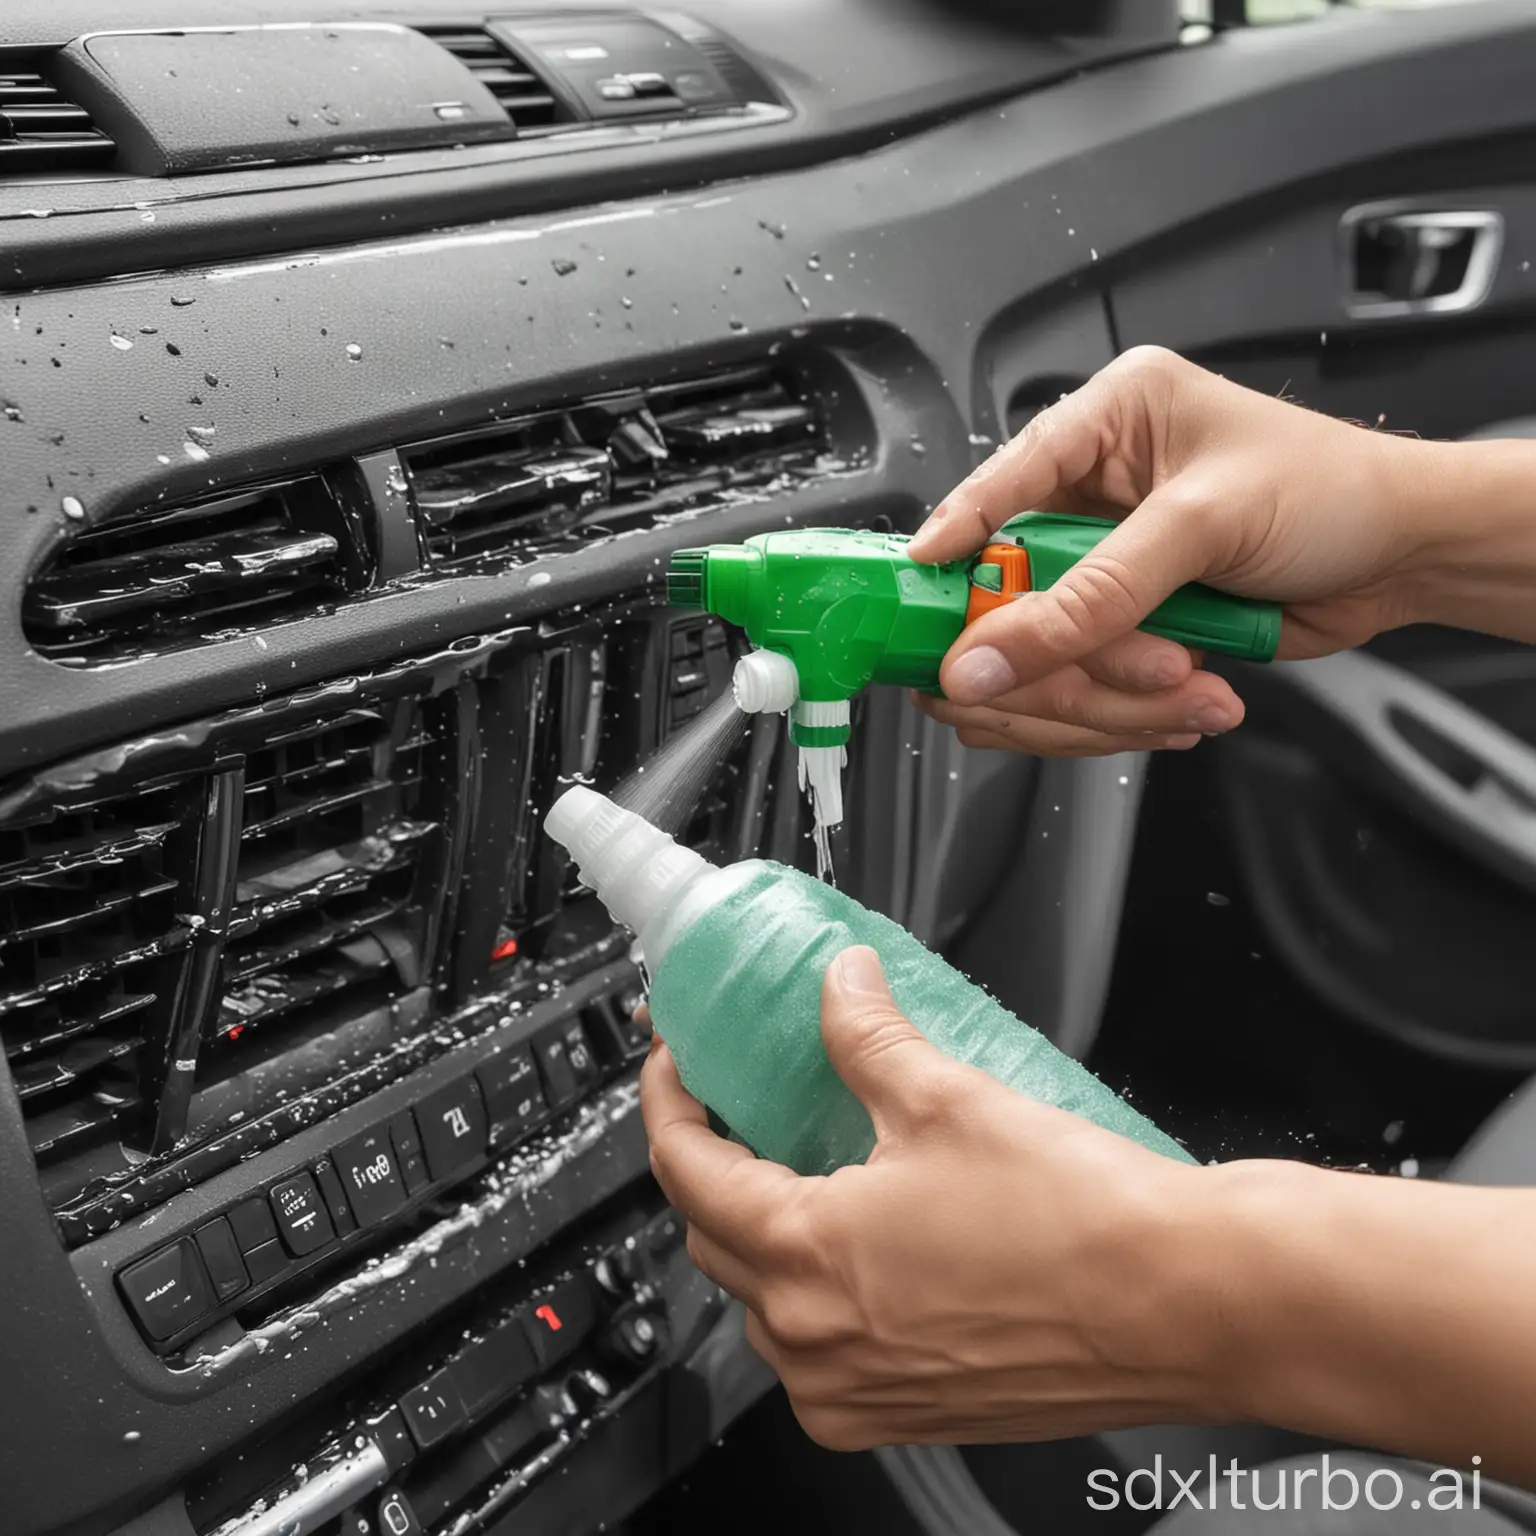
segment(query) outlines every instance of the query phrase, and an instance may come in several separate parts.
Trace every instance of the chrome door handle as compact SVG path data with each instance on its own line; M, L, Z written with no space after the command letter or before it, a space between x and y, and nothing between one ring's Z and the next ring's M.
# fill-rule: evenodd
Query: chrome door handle
M1351 318L1367 320L1467 313L1482 304L1491 290L1504 246L1504 218L1492 209L1437 209L1394 204L1367 204L1347 211L1339 222L1344 309Z

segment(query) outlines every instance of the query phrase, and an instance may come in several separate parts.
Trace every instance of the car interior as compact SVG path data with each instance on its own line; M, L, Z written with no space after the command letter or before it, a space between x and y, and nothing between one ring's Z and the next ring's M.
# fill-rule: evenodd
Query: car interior
M520 1536L745 1530L961 1532L1146 1530L1152 1517L1085 1510L1084 1467L1289 1453L1294 1439L1257 1428L1144 1430L1051 1445L831 1454L801 1435L731 1300L689 1264L682 1225L651 1179L637 1097L644 978L622 933L539 827L562 784L615 785L724 691L743 640L711 617L666 607L669 554L790 525L912 530L947 490L1038 412L1131 346L1161 344L1241 382L1385 432L1536 437L1536 16L1527 0L1356 6L1313 0L1016 0L543 0L478 11L457 0L8 0L0 26L0 897L0 1524L8 1536ZM967 750L890 688L858 699L836 869L842 888L908 927L1206 1158L1289 1156L1405 1177L1536 1182L1531 923L1536 892L1536 655L1516 644L1415 628L1321 663L1224 664L1250 710L1242 730L1185 754L1060 761ZM681 839L719 862L760 854L814 871L811 829L782 719L762 714L702 794Z

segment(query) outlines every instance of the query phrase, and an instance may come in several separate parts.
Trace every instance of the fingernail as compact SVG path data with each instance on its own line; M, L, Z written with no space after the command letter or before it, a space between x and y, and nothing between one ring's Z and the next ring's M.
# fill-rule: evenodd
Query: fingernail
M996 697L1016 685L1015 673L1002 653L990 646L978 646L964 653L951 664L945 684L946 691L956 703L975 703Z
M856 946L843 951L833 962L837 969L837 983L846 992L884 997L888 991L880 961L874 949L863 946Z
M1169 687L1180 681L1183 675L1183 670L1177 658L1165 655L1157 655L1146 660L1141 667L1140 675L1143 682L1152 687Z
M1223 733L1234 723L1234 717L1227 707L1210 700L1197 700L1192 704L1188 718L1190 728L1207 735Z

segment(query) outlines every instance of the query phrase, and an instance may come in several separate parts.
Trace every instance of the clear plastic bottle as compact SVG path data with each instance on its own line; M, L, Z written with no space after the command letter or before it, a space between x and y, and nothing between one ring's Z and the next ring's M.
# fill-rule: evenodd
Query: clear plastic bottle
M833 958L850 945L870 945L880 956L893 996L917 1028L945 1053L1038 1100L1069 1110L1174 1159L1191 1161L1184 1149L1094 1077L896 924L799 871L759 859L719 868L596 792L577 785L552 807L544 827L576 860L583 880L639 939L650 975L652 1020L674 1055L683 1083L754 1151L806 1175L865 1160L875 1143L870 1117L830 1064L822 1044L820 1000L824 972Z

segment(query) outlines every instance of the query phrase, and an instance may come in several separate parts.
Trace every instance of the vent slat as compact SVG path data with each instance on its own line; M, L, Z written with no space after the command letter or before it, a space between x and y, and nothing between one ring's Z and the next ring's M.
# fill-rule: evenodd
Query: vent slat
M51 850L38 863L0 867L0 895L41 883L57 875L93 868L117 866L125 859L162 845L180 823L162 822L138 828L130 834L104 840L93 838Z
M490 34L482 30L468 31L461 28L427 26L419 29L460 60L490 90L520 134L545 132L571 118L537 73Z
M238 1039L246 1030L271 1024L297 1010L328 999L392 968L390 952L375 936L366 933L323 955L277 973L268 972L225 992L217 1032L224 1037Z
M85 1038L67 1046L60 1052L34 1058L24 1065L13 1069L13 1077L19 1097L23 1102L71 1085L112 1062L133 1054L144 1042L136 1035L125 1039Z
M642 525L663 513L739 497L814 473L831 446L827 427L817 407L770 369L756 367L511 421L499 427L401 450L425 540L434 562L449 564L571 544L586 532Z
M17 1089L29 1142L40 1164L78 1154L87 1160L81 1179L88 1179L90 1158L121 1160L115 1144L141 1119L139 1080L145 1043L168 1015L178 957L189 941L189 930L176 915L184 877L171 841L198 813L202 797L198 780L183 775L58 806L44 819L0 830L0 1040Z
M128 1088L115 1086L99 1095L83 1097L61 1105L49 1105L28 1119L28 1139L36 1159L41 1162L99 1145L115 1136L123 1125L133 1122L139 1108L139 1097Z
M312 475L191 506L122 517L74 535L54 561L29 585L23 619L33 647L51 659L76 662L144 654L177 645L217 638L259 621L274 623L319 612L363 578L362 556L343 505L325 475Z
M258 533L245 538L233 537L171 547L161 552L138 552L117 562L97 562L33 585L34 623L56 631L87 630L121 620L159 612L164 605L230 592L243 599L249 586L321 566L338 554L338 541L329 534L291 535Z
M14 1015L5 1022L5 1055L9 1061L23 1060L40 1051L54 1048L72 1039L89 1034L121 1019L149 1008L156 1001L154 992L127 990L119 980L117 985L96 989L83 988L67 999L51 999L52 1006L34 1010L35 1018L26 1014Z
M246 827L244 836L252 840L266 837L304 822L316 820L338 810L383 794L399 786L396 780L371 778L361 783L308 796L296 804L272 811Z
M386 705L357 707L281 730L248 759L244 821L214 1039L202 1067L220 1077L240 1070L247 1057L292 1049L351 1016L386 1004L418 981L419 910L415 894L423 851L441 828L416 813L431 735L421 701L410 698Z
M355 894L357 900L336 899L325 908L312 908L262 929L260 938L240 944L226 954L225 985L236 988L256 977L293 964L350 941L399 913L405 907L405 896L375 895L370 889Z
M399 819L391 822L378 833L350 846L328 848L270 870L244 869L235 891L239 909L230 926L232 941L267 923L365 888L378 876L412 864L421 841L438 829L435 823Z
M109 160L116 151L113 142L95 126L88 112L65 98L43 73L30 69L8 68L0 72L0 177L17 172L87 169Z
M23 925L0 934L0 958L6 948L40 938L56 939L110 919L135 903L147 901L176 889L177 881L161 878L147 883L132 882L128 889L95 897L88 897L88 904L47 917L24 916ZM25 908L35 908L50 892L44 882L34 882L25 888Z

